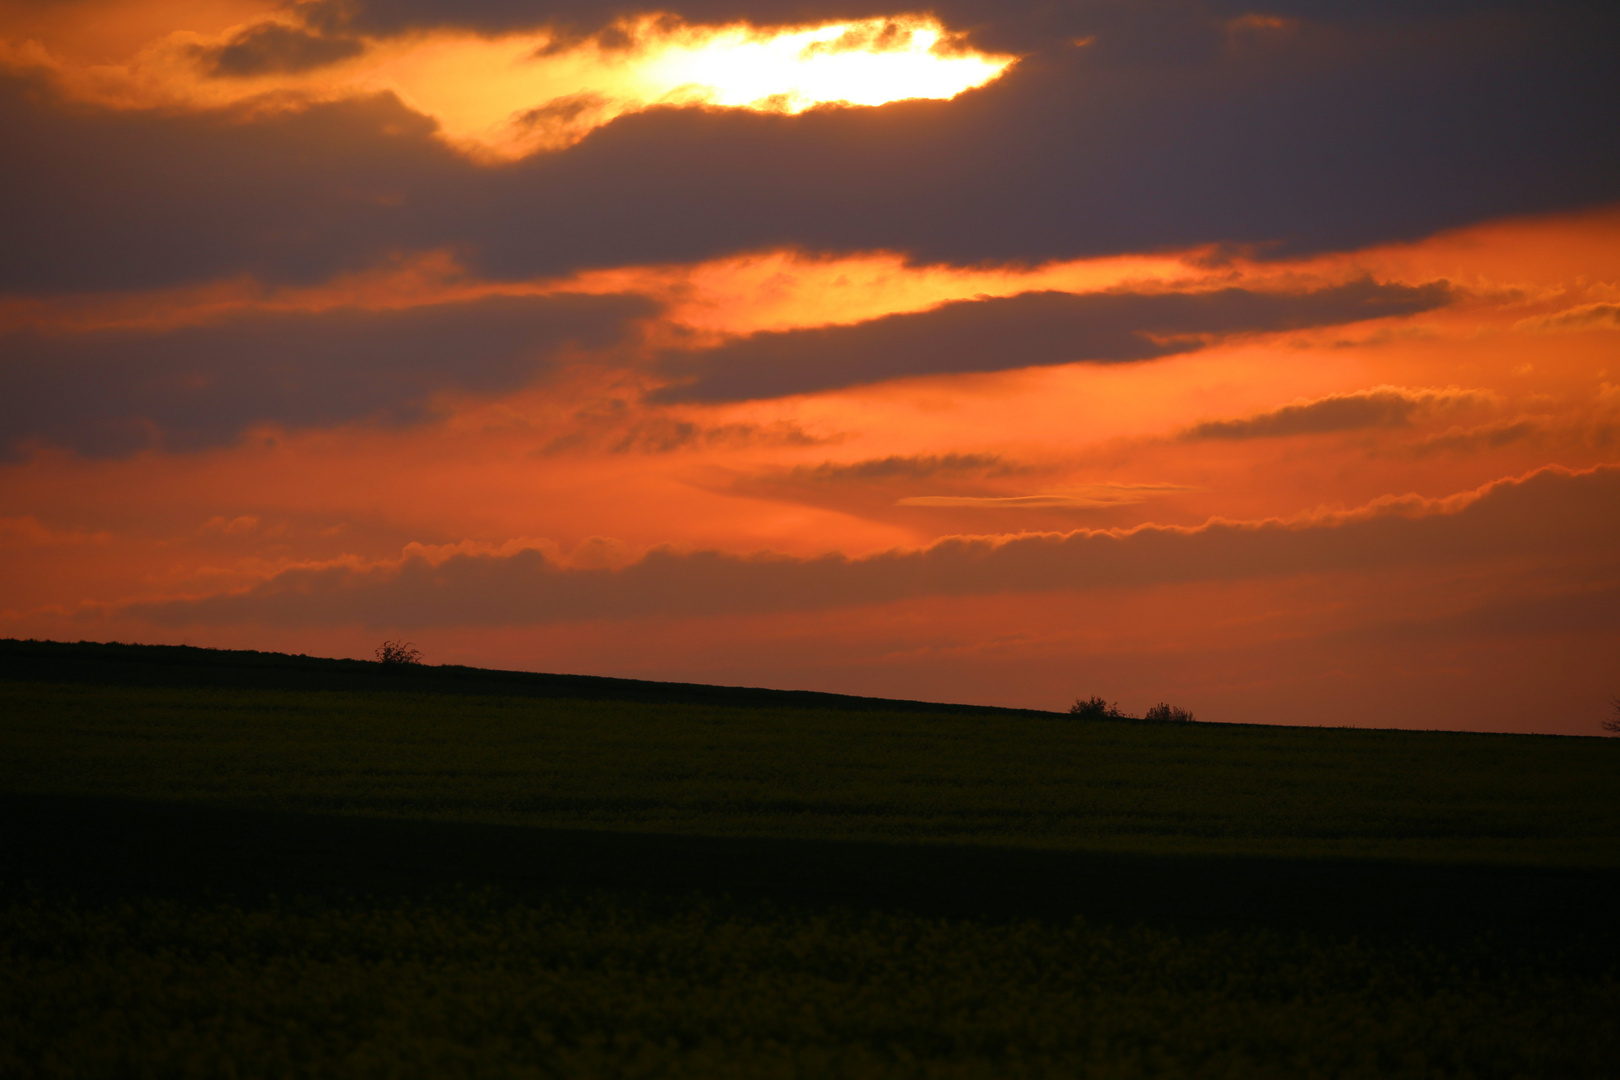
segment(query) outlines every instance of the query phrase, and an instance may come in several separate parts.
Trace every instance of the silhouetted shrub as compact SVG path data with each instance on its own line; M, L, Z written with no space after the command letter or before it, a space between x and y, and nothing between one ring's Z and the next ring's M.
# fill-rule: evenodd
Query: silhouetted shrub
M1620 697L1611 698L1611 703L1613 707L1615 715L1611 718L1600 722L1601 729L1609 732L1620 734Z
M1118 707L1117 702L1111 704L1101 697L1095 696L1088 699L1077 699L1068 711L1072 715L1080 719L1091 720L1120 719L1126 718Z
M1144 719L1151 721L1185 723L1195 722L1195 715L1188 710L1162 702L1150 707L1145 714Z
M386 640L374 651L377 661L387 666L421 665L423 659L421 651L415 647L414 643L390 640Z

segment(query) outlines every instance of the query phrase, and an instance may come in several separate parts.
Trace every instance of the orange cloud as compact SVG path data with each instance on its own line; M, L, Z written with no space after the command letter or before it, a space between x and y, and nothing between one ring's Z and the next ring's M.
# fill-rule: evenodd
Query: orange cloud
M434 121L448 143L491 162L567 147L616 117L660 105L694 105L794 113L825 104L872 106L905 99L949 98L997 78L1016 58L973 51L932 15L918 14L763 29L744 23L696 27L669 16L649 15L623 20L605 32L575 41L548 29L491 36L448 29L375 39L321 31L282 13L211 32L170 29L117 63L86 64L36 38L0 41L0 62L16 69L46 70L70 96L106 107L273 110L387 92ZM160 4L164 18L184 18L186 13Z
M236 27L272 17L286 6L279 0L44 0L0 0L0 38L14 46L33 42L42 55L56 57L76 65L103 65L128 63L139 51L182 27L199 35L218 36L232 32Z

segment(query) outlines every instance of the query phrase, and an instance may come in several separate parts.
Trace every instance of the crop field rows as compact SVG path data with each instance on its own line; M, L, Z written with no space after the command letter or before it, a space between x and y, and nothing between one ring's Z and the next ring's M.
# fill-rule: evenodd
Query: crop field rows
M1059 715L584 697L222 685L14 677L0 681L0 1073L8 1076L1115 1077L1608 1077L1620 1055L1620 799L1620 743L1598 739L1076 721Z

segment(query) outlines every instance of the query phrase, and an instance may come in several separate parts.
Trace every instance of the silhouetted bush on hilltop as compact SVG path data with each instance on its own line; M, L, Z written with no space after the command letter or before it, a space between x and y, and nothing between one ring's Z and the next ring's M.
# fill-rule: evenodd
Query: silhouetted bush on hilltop
M1142 720L1152 722L1192 723L1197 719L1191 711L1162 702L1151 707L1141 718L1123 713L1117 703L1110 703L1100 696L1093 696L1086 699L1077 699L1068 711L1071 716L1084 720Z
M423 654L411 642L386 640L374 651L377 661L386 666L420 665L423 661Z
M1094 696L1088 699L1077 699L1067 712L1071 715L1084 720L1135 719L1124 714L1119 710L1117 703L1109 703L1102 697Z

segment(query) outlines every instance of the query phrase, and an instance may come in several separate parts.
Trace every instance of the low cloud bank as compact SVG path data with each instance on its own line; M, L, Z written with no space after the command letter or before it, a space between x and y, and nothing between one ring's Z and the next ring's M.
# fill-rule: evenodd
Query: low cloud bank
M243 593L128 604L121 611L166 626L245 623L310 626L520 625L659 615L678 617L838 608L927 596L1087 589L1273 577L1291 574L1533 557L1545 566L1568 560L1598 564L1606 581L1620 575L1620 552L1613 544L1613 523L1620 519L1620 466L1600 466L1580 473L1554 466L1442 500L1407 497L1381 500L1357 510L1300 521L1210 522L1194 529L1148 525L1124 532L1090 531L995 538L955 537L918 550L895 551L854 559L835 554L812 558L657 550L620 569L564 569L534 549L503 555L458 555L437 563L418 557L366 570L343 566L286 571Z

